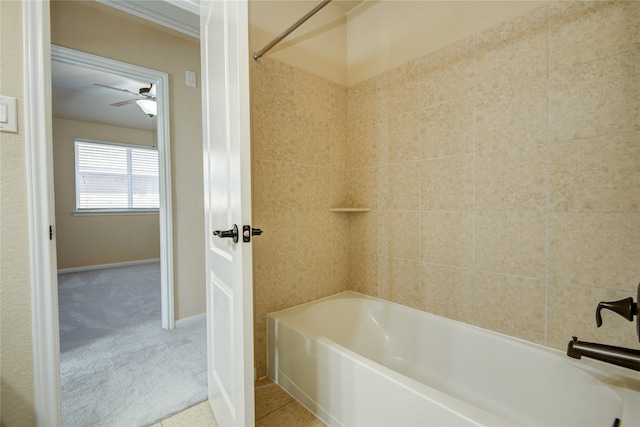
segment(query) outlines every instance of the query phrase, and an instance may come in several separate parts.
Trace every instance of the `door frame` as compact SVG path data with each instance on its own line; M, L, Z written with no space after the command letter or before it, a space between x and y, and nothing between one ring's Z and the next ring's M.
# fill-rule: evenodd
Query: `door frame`
M26 156L28 213L29 224L32 340L34 387L34 409L37 426L49 427L62 425L60 370L59 328L55 231L50 238L50 231L55 223L55 212L53 182L51 64L50 11L49 0L22 0L23 65L25 150ZM159 112L168 111L168 104L163 107L159 104ZM168 120L163 131L169 136ZM166 87L168 101L168 83Z
M169 77L166 73L87 53L51 44L51 60L63 63L104 72L111 74L155 84L157 96L158 112L156 119L156 141L158 153L159 169L159 194L160 198L159 215L160 249L161 283L161 305L162 327L167 330L175 329L173 274L173 235L171 171L169 99Z

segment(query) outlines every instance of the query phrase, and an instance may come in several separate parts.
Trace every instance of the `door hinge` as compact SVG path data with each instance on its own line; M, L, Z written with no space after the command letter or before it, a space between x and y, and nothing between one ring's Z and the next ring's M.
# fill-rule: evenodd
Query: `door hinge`
M53 227L51 224L49 227L49 239L52 240L53 236Z

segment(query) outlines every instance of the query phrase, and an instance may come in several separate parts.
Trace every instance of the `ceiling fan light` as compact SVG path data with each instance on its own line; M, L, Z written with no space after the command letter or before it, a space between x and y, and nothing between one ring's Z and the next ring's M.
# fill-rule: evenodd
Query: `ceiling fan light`
M145 99L141 99L143 100L137 100L136 103L142 110L142 111L150 117L155 117L157 114L157 104L155 100Z

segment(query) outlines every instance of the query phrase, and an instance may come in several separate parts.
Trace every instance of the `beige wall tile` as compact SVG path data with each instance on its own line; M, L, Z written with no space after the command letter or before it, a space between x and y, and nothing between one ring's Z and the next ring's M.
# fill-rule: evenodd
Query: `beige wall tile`
M630 348L638 348L638 338L633 324L622 317L608 310L602 310L603 325L598 329L595 322L595 313L598 303L602 301L617 301L633 295L633 293L579 285L559 284L551 282L548 289L548 322L547 345L565 351L572 336L577 336L581 341L594 342Z
M350 126L348 129L347 140L349 168L357 168L377 165L378 160L377 125L376 121L370 121L365 123Z
M349 254L350 260L349 278L350 288L348 289L358 292L376 297L378 296L378 254L352 252Z
M452 44L438 51L428 55L418 60L422 85L421 107L427 107L442 102L468 95L474 91L475 68L474 45L472 37Z
M370 212L363 212L350 214L349 223L349 232L350 250L358 252L378 253L378 211L372 211Z
M555 211L640 211L640 137L640 131L621 134L573 141L569 143L550 144L549 149L549 209Z
M299 69L295 69L295 86L296 108L296 116L303 117L323 121L329 121L332 115L331 88L331 82L320 77Z
M550 74L549 103L550 136L552 140L574 139L627 131L640 130L640 57L640 51L635 51L619 55L555 72Z
M381 210L410 210L417 211L419 208L420 186L420 162L406 162L404 163L398 163L380 167L378 184L379 204Z
M485 152L477 154L475 158L475 207L477 211L542 211L546 209L546 145L533 145L524 147L516 147L511 149L492 152Z
M421 294L420 269L420 263L417 261L394 258L380 257L380 285L381 295L384 288L385 299L407 306L419 309L423 309Z
M480 93L475 96L475 151L502 149L536 143L544 143L547 139L547 80L546 75L540 75L529 79L518 80L511 84Z
M350 249L349 233L350 219L350 214L339 212L332 212L331 215L332 253L341 253L348 252Z
M467 323L472 323L471 308L468 302L473 301L473 270L471 269L425 263L421 263L420 270L421 293L420 297L425 310L431 313Z
M307 258L300 258L297 262L298 303L301 304L328 296L332 293L332 280L331 255Z
M295 181L298 203L297 207L301 210L316 210L329 209L331 202L331 168L327 166L295 166Z
M386 121L381 121L378 125L378 163L384 164L415 160L418 156L420 151L420 118L417 110L390 116Z
M290 211L288 212L254 212L253 217L254 227L263 229L263 234L260 238L253 240L253 254L255 263L267 263L291 259L297 257L297 238L296 229L293 227L296 222L296 214ZM282 230L287 230L287 235L278 233ZM289 233L293 230L293 234Z
M569 283L596 286L635 292L640 276L640 213L550 213L548 226L549 240L549 280L558 283Z
M332 254L331 263L331 271L332 275L331 290L331 294L342 292L349 290L350 286L349 280L350 278L350 258L348 252L338 253Z
M465 212L422 212L420 218L420 261L455 266L472 267L473 263L473 214Z
M475 268L479 270L544 279L546 272L546 215L541 212L477 212L475 222Z
M544 344L545 338L545 309L546 287L544 281L534 279L481 272L476 271L474 275L475 288L472 308L476 325L494 331L527 340L535 343Z
M551 70L569 67L577 65L638 48L640 44L640 3L633 1L593 1L589 2L574 1L570 2L559 2L549 5L549 65Z
M331 170L331 207L347 207L350 205L349 196L349 173L348 169L334 169Z
M268 374L267 362L268 346L266 321L254 319L254 366L257 377L262 377Z
M252 111L252 155L255 160L266 160L286 162L293 162L297 160L297 156L295 134L295 118L292 114L282 113L277 111L254 108Z
M267 360L267 345L267 331L266 320L254 318L254 366L257 377L262 377L268 375Z
M377 209L379 203L378 196L378 168L374 167L366 167L368 168L353 169L349 170L349 200L352 207L367 207L373 209Z
M474 118L473 107L473 97L463 97L449 102L443 103L421 110L420 115L420 121L421 133L420 158L424 159L463 154L473 152L473 122Z
M347 107L348 105L347 114L349 125L354 125L375 120L377 116L376 78L373 78L351 87L347 91L348 96Z
M507 84L525 77L547 73L547 12L545 6L521 16L510 20L498 26L479 34L474 37L477 53L477 68L476 81L478 90L484 90L488 88Z
M328 123L300 117L296 117L295 141L296 147L296 162L300 164L317 165L329 165L331 162L331 132Z
M382 119L418 109L420 105L420 66L414 60L402 66L384 73L377 78L377 93L378 119Z
M379 215L378 245L380 256L415 260L419 260L419 236L420 228L419 224L420 216L419 212L392 212L382 211Z
M389 301L390 299L390 291L389 268L388 264L389 262L389 257L383 256L378 256L378 293L377 297Z
M251 102L254 107L295 114L295 72L293 67L271 59L266 58L258 62L259 61L251 61Z
M283 261L285 262L265 263L254 264L254 290L255 294L254 305L254 310L256 314L256 320L264 322L264 319L268 313L281 310L298 304L298 294L296 282L296 277L297 261Z
M334 126L346 128L347 124L347 111L348 107L347 100L347 88L341 85L331 82L331 122Z
M331 213L327 210L319 211L305 211L297 213L295 225L296 226L297 256L305 258L331 254L332 242L332 233L328 232L332 227ZM279 230L288 234L289 232L287 228L280 228ZM281 239L286 237L282 236Z
M345 127L341 127L331 126L330 130L331 146L331 163L332 167L342 169L348 168L348 146L347 131Z
M256 369L259 377L266 375L267 370L266 363L266 348L267 344L266 335L266 317L268 313L284 309L298 304L298 294L296 286L296 269L297 265L295 261L287 261L275 263L254 263L254 272L253 276L254 288L254 349Z
M252 205L254 212L277 211L290 211L296 209L297 205L296 190L296 181L297 177L296 170L289 164L278 162L254 160L252 164L252 181L253 185L252 192Z
M473 155L463 155L461 156L445 157L420 161L420 211L468 211L473 209Z

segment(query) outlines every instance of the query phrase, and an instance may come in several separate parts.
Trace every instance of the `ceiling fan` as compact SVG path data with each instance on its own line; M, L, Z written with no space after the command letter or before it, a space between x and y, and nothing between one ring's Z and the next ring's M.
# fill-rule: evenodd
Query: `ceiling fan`
M155 86L149 83L149 87L141 87L137 93L127 89L119 88L98 83L94 83L95 86L103 87L109 89L127 93L137 97L137 98L127 100L110 104L112 106L118 107L132 103L136 103L149 117L153 117L157 115L156 90Z

